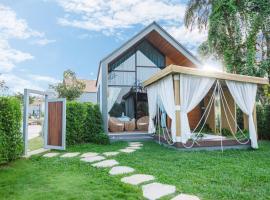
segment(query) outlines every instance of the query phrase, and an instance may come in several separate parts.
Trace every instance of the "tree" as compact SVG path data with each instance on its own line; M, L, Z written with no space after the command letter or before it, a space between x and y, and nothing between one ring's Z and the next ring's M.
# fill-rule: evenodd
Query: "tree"
M8 86L7 88L5 81L0 79L0 93L4 92L4 91L8 90ZM1 77L1 73L0 75Z
M196 25L200 30L204 29L208 29L208 39L200 46L199 51L204 57L209 56L214 56L223 62L224 65L229 72L249 75L262 76L268 74L270 81L270 68L269 64L270 50L270 0L237 0L190 0L185 15L185 25L191 29Z
M74 72L70 70L66 70L63 74L63 82L51 87L57 91L59 99L60 98L65 98L70 101L74 100L80 96L85 88L85 84L77 79L76 76L75 72Z
M270 82L270 0L210 0L189 0L185 16L185 26L191 29L195 26L201 30L204 29L208 29L208 39L199 46L199 53L203 58L214 57L222 61L227 72L263 77L267 75ZM264 102L270 102L270 86L266 86L261 90L259 92L259 98Z

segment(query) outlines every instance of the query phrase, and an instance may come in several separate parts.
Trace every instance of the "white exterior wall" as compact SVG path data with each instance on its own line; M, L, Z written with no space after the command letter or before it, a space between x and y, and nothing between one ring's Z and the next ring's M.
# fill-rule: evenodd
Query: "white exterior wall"
M90 92L92 93L88 92L84 92L78 99L77 97L77 101L80 102L88 102L97 103L97 93L95 92Z
M97 95L98 93L98 89L99 91L99 102L96 103L99 103L100 110L102 113L102 94L103 96L102 89L102 67L100 67L100 68L97 81Z

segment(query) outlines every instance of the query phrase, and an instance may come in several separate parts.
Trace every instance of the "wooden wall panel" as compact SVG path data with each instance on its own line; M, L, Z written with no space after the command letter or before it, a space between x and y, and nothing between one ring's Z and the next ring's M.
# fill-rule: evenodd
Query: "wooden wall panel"
M231 95L228 89L223 89L224 93L224 95L228 104L228 108L227 106L225 102L224 101L225 105L224 105L221 106L221 116L222 128L225 128L229 130L234 132L234 134L237 130L237 126L235 121L236 117L236 106L232 96ZM226 118L225 111L227 114L228 121ZM231 112L233 116L231 116L230 112ZM232 131L230 128L231 125Z
M197 106L190 112L188 114L189 123L191 130L195 129L200 120L202 113L201 108L199 105ZM196 131L198 131L197 129Z
M49 102L48 105L48 145L57 146L62 146L62 117L63 109L62 111L63 106L63 102Z
M212 105L213 106L211 106L209 115L206 121L206 125L207 123L208 125L212 130L213 133L215 133L215 114L214 101ZM206 108L208 104L213 93L213 90L210 90L204 99L204 103L205 107Z

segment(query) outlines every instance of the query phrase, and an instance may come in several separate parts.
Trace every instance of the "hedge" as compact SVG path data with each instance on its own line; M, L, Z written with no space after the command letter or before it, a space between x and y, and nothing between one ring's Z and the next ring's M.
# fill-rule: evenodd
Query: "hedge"
M263 106L259 104L256 106L257 114L257 124L259 139L270 139L270 105L267 105Z
M108 144L109 140L108 136L104 133L103 124L101 114L98 106L90 103L68 102L66 108L66 122L67 144L70 145L85 143Z
M0 164L9 162L18 158L22 155L23 151L23 145L22 134L20 131L22 117L20 101L18 99L10 97L0 97Z

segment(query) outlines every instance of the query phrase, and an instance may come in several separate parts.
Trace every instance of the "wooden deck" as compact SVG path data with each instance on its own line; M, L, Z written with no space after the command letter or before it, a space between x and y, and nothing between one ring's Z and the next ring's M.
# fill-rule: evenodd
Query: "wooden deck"
M230 139L217 140L205 139L201 140L194 144L195 145L191 148L185 148L192 145L192 143L193 142L189 141L185 144L185 147L181 142L177 142L172 145L171 146L171 147L179 149L193 150L191 149L198 150L210 150L221 149L221 144L224 150L225 149L233 149L246 148L250 148L251 144L250 141L246 144L240 144L234 139L232 139L228 138ZM156 135L153 137L156 142L160 142L165 145L169 145L165 139L161 136L160 139L158 135Z

